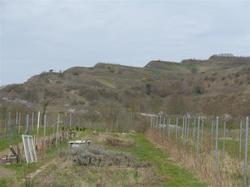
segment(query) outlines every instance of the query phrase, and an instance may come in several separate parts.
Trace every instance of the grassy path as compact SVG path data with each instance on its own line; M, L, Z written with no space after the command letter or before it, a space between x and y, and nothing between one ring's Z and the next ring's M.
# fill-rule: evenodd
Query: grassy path
M121 150L123 149L127 151L136 156L139 160L152 162L156 167L158 174L162 176L166 176L167 180L160 186L175 187L201 187L208 186L197 179L188 171L187 171L174 163L164 151L159 148L156 147L148 140L146 138L143 134L135 134L137 135L132 135L137 145L130 148L122 148Z

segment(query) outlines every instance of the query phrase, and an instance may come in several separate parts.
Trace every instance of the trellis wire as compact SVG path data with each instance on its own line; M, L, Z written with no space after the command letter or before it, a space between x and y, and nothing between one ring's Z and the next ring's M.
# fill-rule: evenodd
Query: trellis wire
M215 118L208 118L204 116L190 116L184 115L180 118L182 123L179 127L179 116L175 116L174 120L169 114L166 127L167 132L164 137L167 137L167 141L170 141L171 147L174 145L172 141L180 141L183 143L180 145L185 147L191 151L190 147L194 146L195 156L197 160L195 163L196 166L202 166L201 164L207 160L202 159L204 151L210 150L208 148L203 146L209 144L208 140L212 140L210 146L212 151L211 154L212 157L206 157L206 159L212 158L211 165L213 169L213 173L214 183L218 186L222 186L222 177L229 177L238 180L230 173L237 172L233 170L228 170L226 173L226 170L232 166L227 164L229 159L237 159L230 164L237 164L236 168L242 167L242 179L241 186L245 185L244 187L248 185L248 144L248 130L244 130L244 143L242 139L243 137L243 123L242 119L238 125L234 120L231 124L227 121L232 119L227 119L223 117L216 116ZM243 143L244 145L244 155L243 164L244 165L240 166L241 160L241 155L243 151ZM234 152L234 146L238 146L236 150L240 153ZM190 132L192 133L193 138L189 138ZM248 118L245 119L246 123L249 124ZM239 181L233 185L239 185ZM175 123L171 122L172 119ZM230 144L232 146L226 146ZM245 127L248 128L248 125Z

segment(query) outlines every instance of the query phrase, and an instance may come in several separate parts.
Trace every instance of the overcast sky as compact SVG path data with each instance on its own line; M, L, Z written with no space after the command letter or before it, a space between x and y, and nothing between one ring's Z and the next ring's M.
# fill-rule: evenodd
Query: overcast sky
M143 66L149 61L155 59L178 61L187 58L208 58L211 54L228 53L244 56L250 56L250 0L125 0L0 0L0 85L23 82L33 75L50 69L63 70L73 66L92 66L98 62L105 62L136 66Z

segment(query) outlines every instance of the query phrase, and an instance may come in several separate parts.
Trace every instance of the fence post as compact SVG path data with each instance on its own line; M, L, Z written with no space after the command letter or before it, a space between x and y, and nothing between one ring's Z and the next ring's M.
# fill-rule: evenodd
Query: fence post
M215 126L216 124L215 131L216 131L215 134L215 167L217 173L219 170L219 162L218 147L218 134L219 136L218 131L219 122L219 118L217 115L216 119L216 123Z
M165 134L165 137L168 138L169 138L168 135L168 129L169 131L168 126L168 120L169 116L167 114L164 119L164 124L165 132L164 130Z
M185 120L185 116L183 116L183 120L182 129L182 139L184 139L184 130Z
M152 116L150 116L150 126L152 129L153 120ZM70 118L70 124L71 122L71 116ZM71 124L69 125L71 126ZM71 128L72 127L70 127L70 128Z
M70 111L70 129L72 126L72 113ZM152 117L151 118L152 120ZM151 124L152 124L152 123L151 122Z
M58 143L58 133L59 129L60 117L60 113L58 113L57 123L56 130L56 147Z
M178 138L178 133L179 123L179 119L177 115L176 120L176 141Z
M239 159L243 158L242 157L241 153L242 155L242 128L243 122L241 119L240 124L240 129L239 142Z
M154 118L153 122L154 122L153 126L154 126L155 129L157 125L157 118L156 120L157 116L155 114Z
M205 119L203 116L201 119L201 141L203 144L204 131Z
M38 112L37 121L37 137L39 135L39 131L40 121L40 111Z
M170 136L171 134L171 127L170 126L171 122L171 118L169 117L167 121L168 133L168 137L171 138Z
M187 132L186 138L186 142L188 142L189 136L189 127L190 123L189 125L190 121L190 117L188 115L186 119L187 126L187 130L186 134Z
M16 137L18 123L18 112L16 112L16 116L15 129L14 127L15 131L15 133L14 131Z
M7 131L7 126L8 128L7 122L8 124L7 116L7 112L5 112L4 115L4 133L6 138L8 136Z
M246 117L246 121L245 134L245 148L244 163L244 170L243 174L244 176L243 182L243 186L246 187L248 186L248 135L249 121L249 117Z
M21 117L22 113L20 111L18 118L19 116L18 123L18 134L20 134L21 128Z
M26 114L26 125L25 134L29 134L29 114Z
M187 137L187 116L185 116L184 121L184 143L186 143Z
M226 133L226 123L227 123L225 119L224 123L223 132L223 143L222 154L222 158L224 158L225 149L225 145Z
M8 116L7 125L7 135L9 139L10 137L9 142L11 140L10 136L11 138L12 134L12 130L11 125L12 124L11 119L11 112L8 112Z
M18 121L19 117L18 118L19 114L20 113L16 112L16 118L15 125L15 129L16 129L18 125Z
M197 130L197 134L196 147L196 156L198 160L199 158L199 146L200 132L200 117L198 117Z
M44 136L43 134L44 138L45 140L46 135L47 121L47 114L45 112L44 117Z
M159 115L157 114L156 121L156 125L158 129L159 126Z
M33 132L34 126L34 112L32 112L31 121L31 128Z
M196 136L195 138L196 130L196 117L194 115L193 126L193 132L192 130L193 136L193 142L195 142L195 140Z
M155 128L155 116L152 116L152 128Z
M226 137L226 132L227 124L226 120L224 120L223 133L223 138L222 151L222 160L224 158L225 150L225 145L226 139L225 141Z
M214 137L214 129L215 123L214 119L212 119L211 128L211 137L213 143Z

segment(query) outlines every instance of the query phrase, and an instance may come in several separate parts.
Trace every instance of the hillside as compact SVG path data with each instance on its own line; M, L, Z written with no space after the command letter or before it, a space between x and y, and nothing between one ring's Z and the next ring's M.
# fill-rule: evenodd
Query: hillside
M63 72L55 72L51 71L42 73L34 76L22 84L13 84L0 89L0 101L1 105L10 107L14 105L24 106L30 108L42 108L46 107L50 110L67 110L72 109L80 111L94 110L98 112L104 111L108 108L120 107L128 110L145 112L158 111L165 111L169 113L181 113L190 112L203 113L211 115L215 113L223 114L228 113L235 115L249 115L250 107L250 57L241 57L217 55L213 55L208 60L197 60L193 59L185 60L179 63L162 61L151 61L144 67L140 68L111 64L98 63L93 68L77 67L73 67Z

